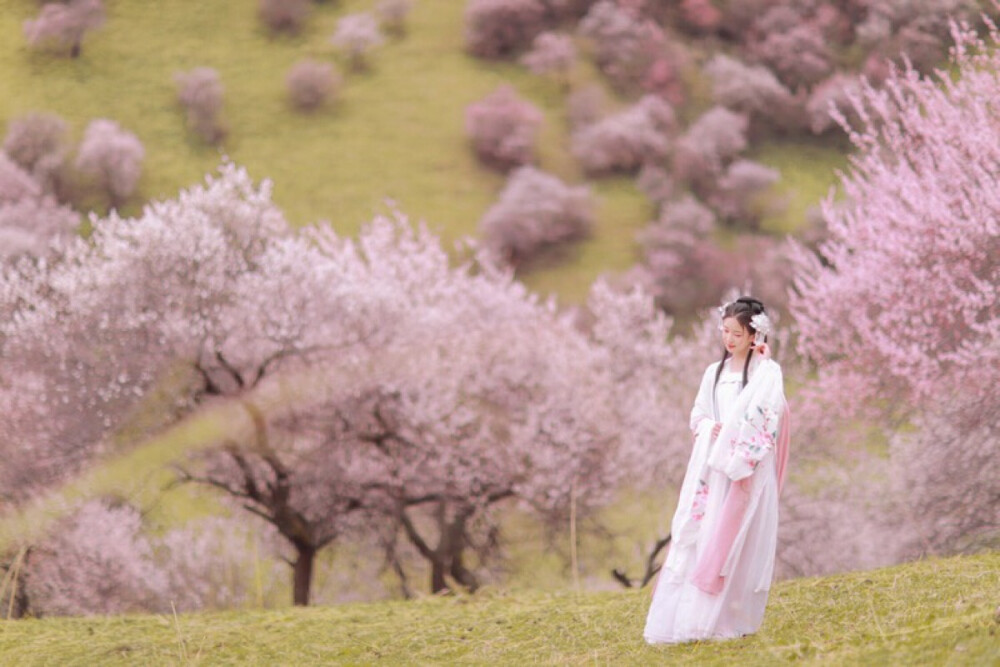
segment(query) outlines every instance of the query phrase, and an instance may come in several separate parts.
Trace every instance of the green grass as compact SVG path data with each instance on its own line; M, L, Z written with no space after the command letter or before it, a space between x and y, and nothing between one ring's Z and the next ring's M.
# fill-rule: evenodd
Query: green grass
M779 169L782 179L773 189L774 195L788 204L780 212L766 216L762 221L762 230L779 234L792 233L806 224L809 208L816 206L826 197L837 182L836 172L848 168L847 149L836 141L812 142L801 140L770 141L750 151L750 157L772 168Z
M996 609L1000 601L1000 552L976 556L924 561L880 570L782 582L774 586L762 629L752 637L724 642L700 642L671 647L646 645L641 635L649 602L649 589L577 594L568 591L515 593L486 589L473 596L429 597L412 601L346 604L335 607L184 615L76 618L11 621L0 623L0 658L6 664L33 665L152 664L472 664L647 665L651 664L756 665L799 663L894 665L1000 665L1000 629Z

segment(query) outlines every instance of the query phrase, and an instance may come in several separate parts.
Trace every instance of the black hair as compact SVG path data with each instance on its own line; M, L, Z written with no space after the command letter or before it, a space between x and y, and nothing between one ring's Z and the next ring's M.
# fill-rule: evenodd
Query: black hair
M764 304L756 298L745 296L726 304L722 310L721 320L732 317L736 319L752 335L756 334L756 330L753 326L751 321L754 316L765 312ZM713 395L720 378L724 364L729 355L728 350L724 349L722 359L718 366L713 387ZM748 380L748 369L754 350L752 346L747 355L743 370L742 387L746 387ZM766 341L766 333L763 340Z

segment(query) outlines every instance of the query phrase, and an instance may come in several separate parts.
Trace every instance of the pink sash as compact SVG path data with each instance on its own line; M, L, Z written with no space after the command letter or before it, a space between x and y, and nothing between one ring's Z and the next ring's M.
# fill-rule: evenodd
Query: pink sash
M729 555L739 531L750 500L751 478L747 477L731 484L713 534L709 538L702 555L692 574L692 583L706 593L717 594L723 590L725 578L720 574ZM779 495L783 487L785 477L790 439L790 412L786 401L783 411L775 451L775 463Z

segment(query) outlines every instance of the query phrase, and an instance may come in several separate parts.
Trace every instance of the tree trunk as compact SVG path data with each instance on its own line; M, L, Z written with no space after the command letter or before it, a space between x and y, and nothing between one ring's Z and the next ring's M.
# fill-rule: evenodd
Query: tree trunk
M308 606L309 602L311 585L316 549L310 546L296 545L297 558L293 566L294 574L293 604L297 606Z

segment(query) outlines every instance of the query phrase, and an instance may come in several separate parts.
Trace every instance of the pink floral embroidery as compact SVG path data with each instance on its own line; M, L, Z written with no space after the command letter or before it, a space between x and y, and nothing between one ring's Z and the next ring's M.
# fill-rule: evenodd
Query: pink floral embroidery
M691 513L692 520L699 521L704 517L709 490L707 483L703 480L699 480L699 485L694 497Z
M774 449L777 436L777 413L768 407L758 406L756 415L746 414L744 418L744 425L750 429L741 429L740 438L734 437L729 442L732 449L745 460L751 469L755 468L768 452ZM746 430L750 430L750 435L746 434Z

